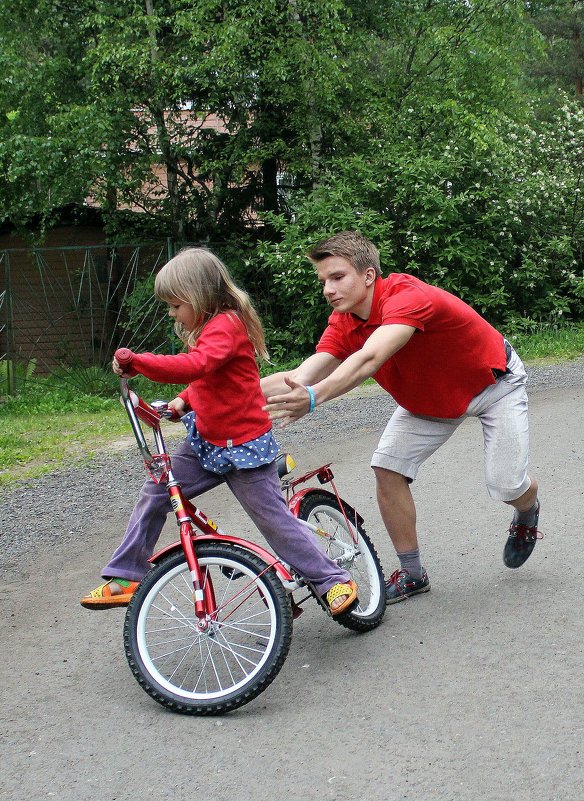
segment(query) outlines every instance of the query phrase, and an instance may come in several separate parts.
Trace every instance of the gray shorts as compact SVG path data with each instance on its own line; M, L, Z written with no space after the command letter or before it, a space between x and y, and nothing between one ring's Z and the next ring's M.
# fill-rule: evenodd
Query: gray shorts
M493 499L505 501L515 500L528 490L531 482L527 474L529 441L528 430L528 404L526 388L527 376L523 363L513 349L507 363L508 372L472 399L464 415L455 419L445 419L414 415L398 406L387 425L371 461L371 467L379 467L399 473L412 481L416 478L419 468L440 446L446 442L464 420L470 417L477 417L482 424L484 443L484 466L486 483L489 494Z

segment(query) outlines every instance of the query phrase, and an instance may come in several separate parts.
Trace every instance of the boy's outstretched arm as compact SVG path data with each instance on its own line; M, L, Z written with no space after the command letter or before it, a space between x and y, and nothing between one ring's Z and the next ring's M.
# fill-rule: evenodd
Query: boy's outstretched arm
M329 353L316 353L309 357L293 370L275 373L261 379L261 388L266 399L271 396L286 393L290 391L287 379L303 385L316 383L331 374L341 362Z
M312 384L316 405L339 396L360 385L365 379L374 375L384 362L405 345L417 329L411 326L398 324L388 324L376 329L360 350L352 354L340 364L337 359L337 367ZM281 427L299 419L309 411L310 398L306 386L312 382L301 374L299 380L284 372L283 379L288 391L277 395L270 393L267 397L266 409L273 420L278 420Z

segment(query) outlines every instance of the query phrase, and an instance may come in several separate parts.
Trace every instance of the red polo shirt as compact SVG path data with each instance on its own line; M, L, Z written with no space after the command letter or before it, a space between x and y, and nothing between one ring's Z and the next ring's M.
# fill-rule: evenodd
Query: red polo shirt
M260 437L272 428L268 414L263 409L265 400L260 387L259 374L253 347L244 324L235 313L220 313L211 319L204 327L195 345L189 352L175 355L157 355L150 353L134 354L131 364L132 369L152 380L164 383L190 383L180 395L195 413L197 430L202 438L215 445L226 447L228 440L234 446Z
M503 336L468 305L453 295L407 274L393 273L388 278L376 280L371 311L368 320L362 320L353 314L334 311L316 348L317 352L326 352L341 360L361 349L367 339L381 325L400 324L414 327L416 331L409 341L382 365L373 377L403 407L414 414L445 418L456 418L464 413L471 399L495 381L492 369L505 370L506 360Z

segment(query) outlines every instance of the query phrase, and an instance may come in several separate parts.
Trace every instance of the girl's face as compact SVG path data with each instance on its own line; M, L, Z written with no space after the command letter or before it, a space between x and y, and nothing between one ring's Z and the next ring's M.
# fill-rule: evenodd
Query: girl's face
M192 305L179 299L173 298L168 302L169 310L169 316L179 323L181 323L184 329L189 332L193 331L196 325L194 309Z

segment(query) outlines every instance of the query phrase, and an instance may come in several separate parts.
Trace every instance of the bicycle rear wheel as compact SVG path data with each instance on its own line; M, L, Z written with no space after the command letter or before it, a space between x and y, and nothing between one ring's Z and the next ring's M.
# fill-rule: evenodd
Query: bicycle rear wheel
M315 492L305 496L301 502L298 517L303 520L316 526L318 530L314 535L316 541L329 557L341 567L348 571L358 586L359 604L354 610L334 617L337 622L347 628L361 632L373 629L381 623L386 610L386 595L382 567L374 546L362 527L350 517L351 522L357 541L354 542L339 503L335 498L323 493Z
M140 584L127 610L124 627L125 652L132 672L145 691L161 704L177 712L196 715L221 714L246 704L266 689L280 671L289 649L292 633L292 617L289 599L276 573L254 554L239 548L219 543L200 543L195 546L205 582L211 582L217 608L204 632L200 629L194 612L193 589L189 569L182 551L172 553L149 572Z

